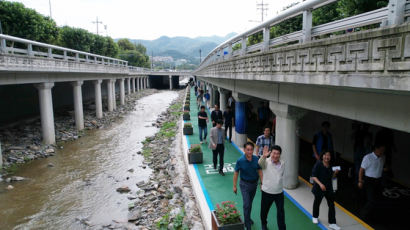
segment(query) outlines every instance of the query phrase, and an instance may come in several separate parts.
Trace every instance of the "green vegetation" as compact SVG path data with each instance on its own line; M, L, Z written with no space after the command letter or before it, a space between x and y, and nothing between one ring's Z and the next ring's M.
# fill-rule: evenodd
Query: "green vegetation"
M192 153L197 153L202 152L201 147L199 144L195 144L191 146L190 151Z
M179 110L182 108L182 104L180 103L176 103L172 105L171 104L170 109L174 111Z
M185 211L183 208L180 213L179 213L174 217L172 221L170 221L170 214L168 213L163 216L160 221L158 221L156 225L157 225L158 230L168 230L168 227L171 223L172 225L172 230L187 230L189 229L187 225L183 224L183 221L186 215Z
M184 128L192 128L192 126L193 128L192 123L186 122L188 123L184 123Z
M49 17L41 14L32 9L26 7L21 3L0 0L0 20L4 34L60 46L81 51L127 60L129 65L143 67L149 67L150 63L148 55L146 55L146 48L140 44L133 44L127 39L120 39L117 44L111 37L105 36L97 35L81 28L75 28L67 26L58 27L55 21ZM20 44L8 43L8 46L12 46L23 49L27 48ZM39 48L34 47L35 50Z
M184 110L183 115L190 115L189 111L185 111Z
M159 132L158 133L159 136L164 136L168 138L171 137L175 136L176 132L174 128L176 127L176 122L164 122Z
M145 147L143 147L143 149L142 153L145 158L149 157L150 155L151 157L152 152L151 148Z

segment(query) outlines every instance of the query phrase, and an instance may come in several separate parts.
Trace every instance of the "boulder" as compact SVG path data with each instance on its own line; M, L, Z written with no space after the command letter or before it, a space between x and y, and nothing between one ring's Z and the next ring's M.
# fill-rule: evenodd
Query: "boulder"
M120 193L127 193L131 191L129 187L127 186L123 186L116 189L116 191Z

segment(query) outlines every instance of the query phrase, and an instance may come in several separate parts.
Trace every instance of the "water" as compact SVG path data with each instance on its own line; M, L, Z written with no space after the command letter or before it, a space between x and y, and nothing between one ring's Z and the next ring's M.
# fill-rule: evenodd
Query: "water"
M134 195L138 189L135 184L143 180L147 180L151 172L150 168L142 169L143 156L137 154L142 146L141 141L156 132L157 128L152 127L151 123L155 121L159 114L167 108L172 100L178 96L176 92L166 91L140 99L136 104L135 110L109 128L89 132L87 136L83 137L76 141L65 144L63 149L57 151L56 156L45 159L36 160L23 166L17 171L16 175L30 178L26 181L13 183L14 189L8 192L5 188L8 184L0 182L0 229L79 229L84 227L78 219L88 218L90 223L100 225L110 224L114 220L120 222L127 222L128 204L133 202L127 199L127 194L121 194L115 191L120 186L128 186ZM50 162L55 167L47 167ZM135 172L128 172L132 168Z

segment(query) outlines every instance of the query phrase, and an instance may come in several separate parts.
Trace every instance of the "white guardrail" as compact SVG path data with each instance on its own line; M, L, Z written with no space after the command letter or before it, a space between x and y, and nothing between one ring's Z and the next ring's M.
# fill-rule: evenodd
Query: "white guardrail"
M0 54L24 55L32 57L40 57L61 60L95 64L111 66L126 67L128 66L128 62L123 60L113 58L99 55L76 50L34 41L29 40L7 35L0 34ZM24 48L15 48L18 47L26 47Z
M374 24L379 24L382 26L396 25L402 23L410 18L410 0L390 0L388 6L383 8L324 24L312 27L312 12L313 10L337 1L339 0L307 0L296 5L288 9L257 26L230 39L224 42L211 51L200 64L198 71L205 67L209 64L221 60L225 60L250 53L266 51L271 47L292 42L306 42L312 40L312 38L317 39L318 36ZM270 38L270 29L274 26L286 20L290 19L303 14L302 30L298 31L278 37ZM257 33L263 33L263 40L259 43L246 47L248 37ZM233 50L233 45L241 43L241 48L238 50Z

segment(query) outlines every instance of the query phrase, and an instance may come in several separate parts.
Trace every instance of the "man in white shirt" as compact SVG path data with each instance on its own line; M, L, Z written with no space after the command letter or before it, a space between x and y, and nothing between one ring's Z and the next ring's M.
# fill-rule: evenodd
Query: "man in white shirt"
M258 162L262 170L263 177L261 185L262 198L261 203L261 211L260 215L262 226L262 230L267 230L267 219L268 213L273 202L275 202L277 210L277 224L279 230L286 230L285 220L284 203L283 183L284 167L285 167L284 162L280 160L282 150L280 146L275 145L272 147L272 151L269 151L269 147L265 146L263 149L263 154L260 158Z
M359 173L359 179L358 186L361 190L364 186L366 193L367 197L367 201L362 211L363 218L364 216L366 219L374 208L374 204L377 199L377 197L381 194L382 190L381 183L381 179L384 167L385 159L384 153L386 149L384 144L377 143L375 146L374 152L367 154L363 159Z

